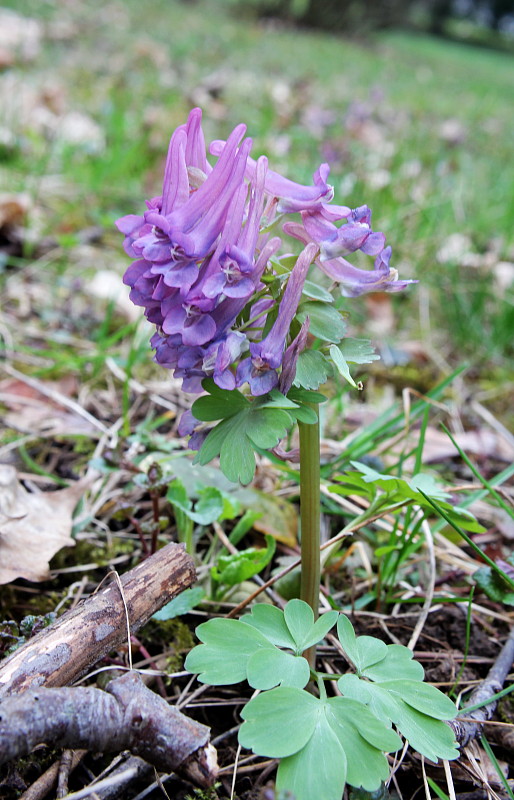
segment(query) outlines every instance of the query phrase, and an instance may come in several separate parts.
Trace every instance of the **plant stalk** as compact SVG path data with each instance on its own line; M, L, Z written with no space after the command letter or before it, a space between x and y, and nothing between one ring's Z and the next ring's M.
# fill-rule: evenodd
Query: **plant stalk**
M317 413L317 422L313 424L299 423L300 455L300 509L301 531L301 584L300 597L312 608L315 620L318 616L320 584L320 445L319 410L317 404L309 406ZM314 645L302 654L309 660L310 667L314 670L316 650Z

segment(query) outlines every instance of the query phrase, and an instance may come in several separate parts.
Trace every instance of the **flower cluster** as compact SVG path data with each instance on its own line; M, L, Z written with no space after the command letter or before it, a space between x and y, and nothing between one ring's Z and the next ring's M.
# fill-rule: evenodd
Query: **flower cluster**
M213 166L209 163L201 123L201 109L194 108L185 124L178 127L171 137L165 169L162 195L149 200L144 215L126 215L115 223L125 236L124 249L134 260L125 273L124 282L131 287L130 300L145 309L145 316L157 327L151 342L157 363L174 370L175 377L183 379L183 391L201 393L203 379L210 376L220 388L233 389L248 383L253 396L262 395L277 387L285 393L293 382L297 357L306 344L308 321L304 322L291 341L291 326L297 311L309 267L314 263L350 297L371 291L398 291L411 281L398 281L396 271L389 266L391 247L386 247L384 234L371 231L371 210L366 206L354 209L332 204L333 188L327 183L329 168L325 163L315 172L312 186L302 186L268 169L267 158L251 159L251 143L244 125L238 125L226 141L213 141L208 151L218 159ZM277 312L275 300L268 290L275 272L282 240L269 232L280 225L285 233L306 245L284 283ZM358 250L375 257L374 270L363 270L351 265L345 256ZM289 215L296 215L296 219L282 220Z

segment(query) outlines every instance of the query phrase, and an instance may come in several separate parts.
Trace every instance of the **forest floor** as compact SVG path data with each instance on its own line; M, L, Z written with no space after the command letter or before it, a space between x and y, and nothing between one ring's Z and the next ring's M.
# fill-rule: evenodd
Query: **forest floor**
M371 338L381 359L355 372L363 391L329 381L322 419L323 534L325 542L353 523L385 489L379 484L370 494L335 495L331 490L357 463L402 480L422 471L481 523L469 532L472 544L432 509L422 523L413 511L386 513L373 524L363 521L333 548L323 566L323 605L349 614L357 632L408 645L415 631L414 655L425 667L426 679L458 700L485 678L512 629L514 594L485 564L480 551L512 577L514 526L513 343L514 315L514 179L509 168L513 147L512 56L407 33L385 33L361 42L235 16L221 0L146 3L107 1L100 8L78 0L19 1L0 8L0 279L2 286L0 392L0 657L5 656L95 592L115 569L121 576L143 560L153 545L185 540L189 523L169 495L169 483L179 481L193 507L207 487L216 487L225 505L214 523L192 526L198 582L182 608L167 608L91 668L82 682L94 687L132 662L153 689L211 728L221 770L216 788L202 792L175 775L156 777L152 769L132 781L118 797L271 799L276 763L238 749L239 710L251 695L243 685L203 689L182 667L199 622L229 612L272 577L268 600L281 605L298 592L298 573L278 574L298 556L298 464L259 457L255 480L249 488L231 485L216 466L194 467L176 424L192 401L166 371L152 362L148 328L120 280L128 263L113 221L124 214L140 214L146 198L159 194L169 135L195 104L203 108L207 139L222 138L240 121L246 122L257 153L266 152L273 167L306 184L321 161L330 162L337 203L371 206L375 229L386 231L400 276L421 281L400 295L376 294L348 301L350 335ZM483 740L475 741L450 768L457 798L512 797L514 708L507 694L483 732L498 763L493 764ZM32 756L0 767L0 798L64 797L108 776L116 758L84 752L62 788L34 789L45 770L62 758L59 749L40 747ZM443 766L424 766L409 751L382 797L414 798L426 789L444 800L454 792ZM275 551L258 575L219 583L211 575L235 529L242 533L235 548ZM326 670L345 668L336 647L326 641L319 652Z

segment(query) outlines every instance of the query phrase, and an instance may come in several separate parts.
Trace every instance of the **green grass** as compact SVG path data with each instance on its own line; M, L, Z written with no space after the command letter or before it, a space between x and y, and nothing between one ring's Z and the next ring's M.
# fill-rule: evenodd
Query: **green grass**
M105 150L63 146L29 130L17 129L18 145L0 161L0 177L18 190L28 189L42 203L44 233L66 237L94 224L104 228L107 245L118 255L121 247L111 225L118 215L139 211L145 198L160 191L160 173L169 135L195 102L203 102L207 137L224 137L234 124L244 119L255 142L254 152L268 152L271 161L294 178L305 182L322 159L332 163L332 178L340 201L354 206L366 202L373 208L375 227L386 232L402 276L418 278L430 313L430 329L420 332L417 287L394 299L398 331L390 332L392 341L422 335L454 366L466 359L483 370L507 366L512 355L512 287L502 297L493 280L494 261L512 259L514 202L513 179L507 165L512 151L514 112L508 99L513 67L512 56L408 33L388 33L360 43L325 34L263 25L231 16L222 0L188 3L156 1L144 9L132 0L118 6L107 4L101 16L86 6L66 11L79 33L70 39L46 42L38 62L20 67L19 79L35 85L64 84L67 108L90 114L104 132ZM488 264L479 268L439 262L435 256L453 233L469 235L474 254L495 251ZM11 5L52 25L62 14L53 3L39 4L27 0ZM366 331L366 304L362 299L348 304L355 324ZM57 174L68 190L48 196L44 179ZM450 119L458 126L456 142L449 142L441 136L441 126Z

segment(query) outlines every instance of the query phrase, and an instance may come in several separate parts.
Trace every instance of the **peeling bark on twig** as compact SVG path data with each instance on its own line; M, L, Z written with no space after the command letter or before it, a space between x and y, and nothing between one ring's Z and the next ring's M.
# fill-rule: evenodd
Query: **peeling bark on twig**
M35 636L0 664L0 698L37 686L66 686L86 673L88 669L108 653L128 640L124 605L119 586L113 581L111 585L78 604L75 609L64 614L52 625ZM196 577L193 561L181 544L169 544L121 577L124 599L126 603L131 632L135 632L159 609L194 582Z
M96 752L117 752L129 750L163 772L182 771L199 786L208 787L214 782L217 772L215 750L209 744L209 728L190 719L146 687L137 673L131 672L109 682L105 691L87 687L30 689L20 694L5 698L0 704L0 764L29 754L35 746L42 743L76 749L81 748Z
M506 678L514 662L514 627L485 679L484 679L471 694L467 702L468 707L481 702L485 701L502 690ZM460 745L465 746L473 739L480 735L482 731L482 723L490 719L496 709L497 701L493 700L481 708L466 713L466 706L462 710L463 714L474 721L454 720L450 724Z

